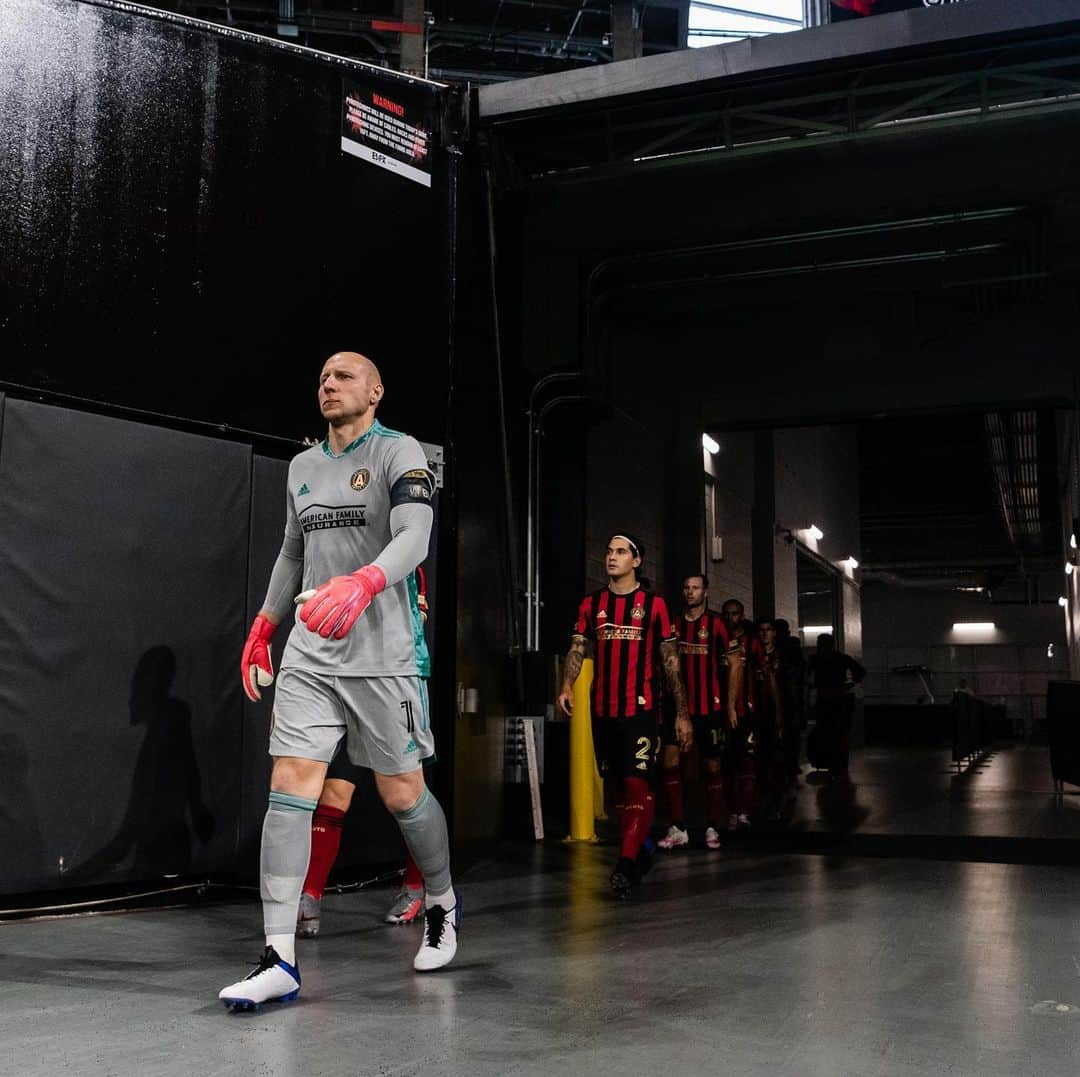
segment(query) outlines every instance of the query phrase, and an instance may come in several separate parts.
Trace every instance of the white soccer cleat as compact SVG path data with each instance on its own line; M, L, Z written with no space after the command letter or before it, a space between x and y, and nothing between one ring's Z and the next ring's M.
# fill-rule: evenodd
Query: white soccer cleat
M298 966L290 965L282 960L274 949L267 946L255 970L242 980L221 990L219 998L231 1012L256 1010L267 1002L287 1002L295 1000L299 994L301 982Z
M448 910L436 905L426 908L426 919L422 943L414 959L414 970L421 972L433 971L446 966L455 957L457 946L457 936L461 919L461 897L455 889L455 905Z
M718 831L713 827L708 827L705 832L705 844L708 849L713 850L718 850L722 848L720 837Z
M676 848L685 846L689 844L689 835L687 831L672 824L664 837L658 841L658 845L661 849L670 850Z

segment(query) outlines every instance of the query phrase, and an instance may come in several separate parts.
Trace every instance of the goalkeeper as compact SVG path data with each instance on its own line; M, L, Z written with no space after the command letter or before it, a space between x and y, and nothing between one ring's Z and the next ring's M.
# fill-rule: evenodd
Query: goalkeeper
M379 795L400 826L405 843L427 881L424 937L413 964L416 971L430 971L448 964L455 954L461 907L451 881L446 820L441 807L425 786L420 760L435 754L423 674L428 661L413 570L427 555L435 483L420 445L412 438L382 426L374 415L385 390L376 364L358 353L340 352L326 360L319 379L318 404L329 429L325 440L294 458L289 467L285 535L263 606L252 626L240 663L244 690L253 701L274 678L269 643L276 627L297 602L297 621L283 654L273 711L270 746L273 764L269 802L262 833L260 877L266 947L254 972L218 993L228 1007L241 1010L296 998L302 985L294 951L297 910L310 853L311 821L330 761L345 733L351 762L372 769Z

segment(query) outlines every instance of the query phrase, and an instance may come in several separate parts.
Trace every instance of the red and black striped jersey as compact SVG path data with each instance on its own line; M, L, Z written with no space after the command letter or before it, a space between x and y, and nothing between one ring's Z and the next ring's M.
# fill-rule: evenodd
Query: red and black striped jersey
M687 694L688 713L692 716L705 716L722 710L723 692L721 673L723 656L729 639L721 614L706 609L696 620L687 620L684 615L677 618L676 627L681 668Z
M661 641L674 641L675 633L666 604L661 596L640 587L626 595L618 595L606 587L587 596L580 606L573 633L584 636L594 645L595 668L592 692L592 714L604 718L630 717L656 709L658 703L655 678L659 670L658 653Z
M737 645L741 650L746 664L742 681L742 690L736 702L736 713L741 718L748 710L753 711L757 707L758 673L763 661L763 651L760 639L745 630L737 639Z

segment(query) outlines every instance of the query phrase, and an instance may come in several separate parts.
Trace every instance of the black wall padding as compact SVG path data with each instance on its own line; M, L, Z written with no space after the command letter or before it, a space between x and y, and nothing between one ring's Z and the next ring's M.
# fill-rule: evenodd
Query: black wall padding
M243 719L237 669L246 616L251 457L250 447L8 398L0 447L0 708L0 838L0 892L14 892L231 869L236 855Z
M392 72L298 53L246 36L180 25L162 16L65 0L4 1L0 29L0 348L5 380L191 418L298 436L322 431L314 392L320 363L336 349L354 348L376 357L388 382L383 421L440 444L445 430L446 327L442 248L444 203L438 181L432 190L341 152L342 76L354 77L392 97L402 80ZM184 370L161 395L149 370ZM410 91L441 100L438 88L414 82Z

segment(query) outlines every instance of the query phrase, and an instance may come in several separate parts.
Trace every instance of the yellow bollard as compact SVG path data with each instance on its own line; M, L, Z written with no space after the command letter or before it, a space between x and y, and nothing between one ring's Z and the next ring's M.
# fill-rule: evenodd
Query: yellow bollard
M569 740L570 783L570 833L567 840L571 842L594 842L598 840L595 830L596 783L598 779L592 735L590 694L594 671L593 659L585 659L573 689L573 701Z

